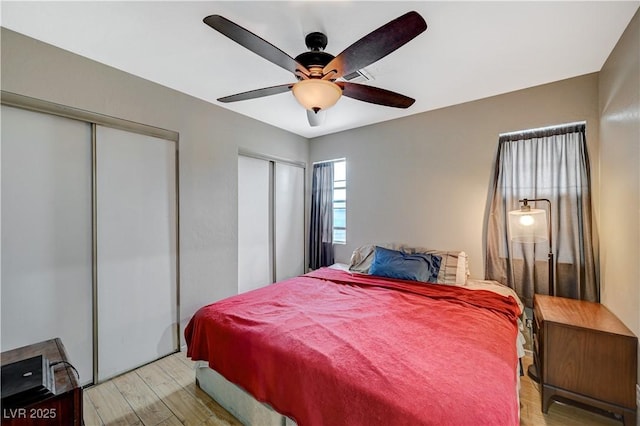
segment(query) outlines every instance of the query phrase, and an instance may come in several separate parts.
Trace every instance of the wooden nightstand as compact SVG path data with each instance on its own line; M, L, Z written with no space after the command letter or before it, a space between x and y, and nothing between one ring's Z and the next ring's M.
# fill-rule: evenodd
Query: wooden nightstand
M54 365L55 379L55 395L23 407L10 410L3 407L2 426L17 425L40 426L79 426L83 424L83 403L82 390L72 369L62 364ZM42 354L52 363L59 361L69 362L66 351L60 339L57 338L7 351L1 354L1 363L4 365Z
M535 294L534 299L534 361L539 371L542 396L542 411L546 414L553 399L574 401L624 416L624 425L636 426L636 403L635 386L637 375L637 337L613 314L603 304Z

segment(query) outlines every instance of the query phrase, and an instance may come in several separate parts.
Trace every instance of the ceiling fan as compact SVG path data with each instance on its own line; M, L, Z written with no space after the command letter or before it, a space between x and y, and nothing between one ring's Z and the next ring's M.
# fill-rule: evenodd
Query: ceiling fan
M203 19L204 23L253 52L273 63L293 73L298 81L290 83L253 90L219 98L218 101L226 103L258 98L286 92L291 90L298 101L306 109L310 125L315 126L321 123L318 113L334 105L342 95L365 102L397 108L408 108L416 101L412 98L387 90L371 86L345 81L339 79L366 67L393 52L427 29L427 24L417 12L411 11L391 21L370 33L348 47L337 56L324 52L328 39L324 33L312 32L305 37L305 42L309 50L293 58L278 48L246 29L219 15L210 15Z

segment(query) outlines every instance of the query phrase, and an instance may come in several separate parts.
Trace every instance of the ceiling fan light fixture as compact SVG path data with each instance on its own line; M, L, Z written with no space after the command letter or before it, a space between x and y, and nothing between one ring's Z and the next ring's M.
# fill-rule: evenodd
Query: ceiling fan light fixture
M315 79L302 80L294 84L292 88L293 93L298 102L306 109L316 112L320 110L325 110L336 104L342 95L342 89L336 84L327 80Z

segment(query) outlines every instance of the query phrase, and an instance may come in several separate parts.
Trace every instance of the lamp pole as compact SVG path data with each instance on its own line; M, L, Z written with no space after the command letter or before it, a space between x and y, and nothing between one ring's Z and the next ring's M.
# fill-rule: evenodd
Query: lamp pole
M551 297L555 295L555 291L554 256L552 248L552 224L551 203L549 199L542 198L532 199L525 198L517 201L524 204L520 210L526 211L530 210L529 202L543 201L548 203L548 219L547 226L548 224L547 234L549 243L548 262L548 293ZM539 383L540 382L540 378L536 364L534 363L528 367L528 375L535 381Z

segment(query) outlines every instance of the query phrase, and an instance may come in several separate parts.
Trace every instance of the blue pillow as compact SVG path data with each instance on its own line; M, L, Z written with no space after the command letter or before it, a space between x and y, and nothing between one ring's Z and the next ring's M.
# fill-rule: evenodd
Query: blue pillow
M423 253L417 254L407 254L400 251L392 250L376 246L372 263L369 270L369 274L384 277L425 282L436 282L441 262L441 256Z

